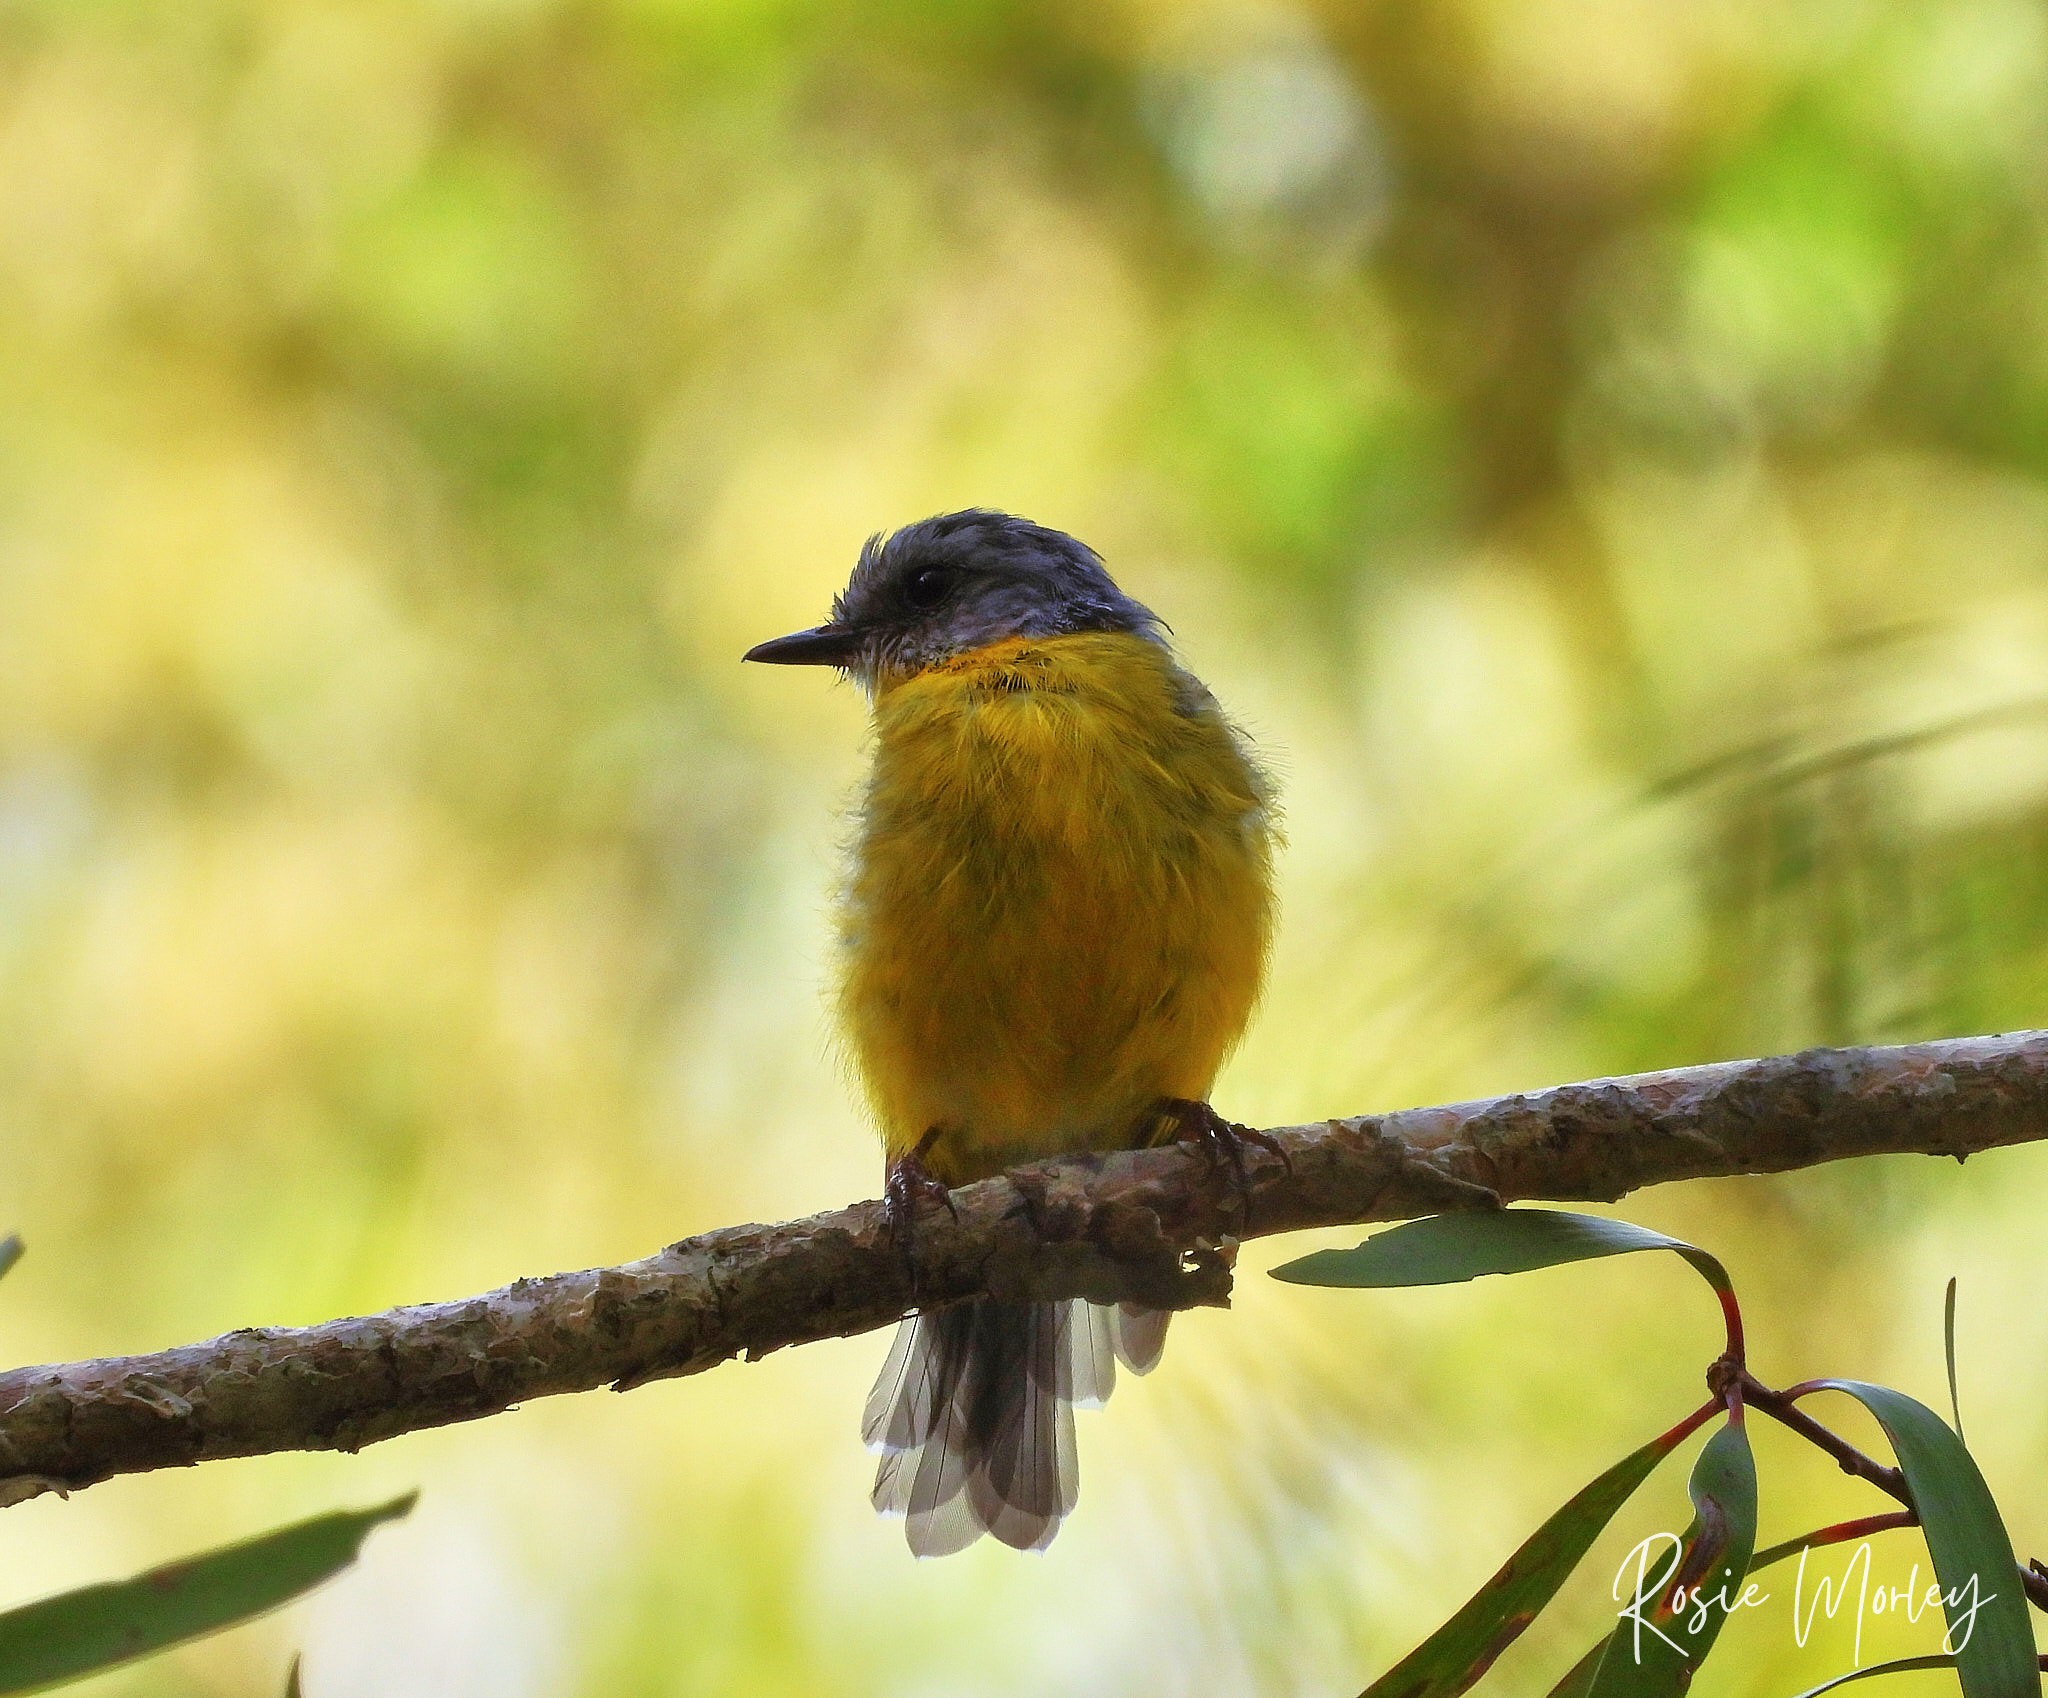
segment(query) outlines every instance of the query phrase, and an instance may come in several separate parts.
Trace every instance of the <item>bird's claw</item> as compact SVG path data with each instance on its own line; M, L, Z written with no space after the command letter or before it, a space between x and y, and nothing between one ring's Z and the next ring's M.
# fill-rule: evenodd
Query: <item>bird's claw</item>
M1246 1145L1255 1145L1277 1157L1290 1175L1293 1171L1291 1157L1280 1141L1271 1134L1227 1120L1205 1101L1169 1098L1162 1101L1159 1108L1173 1123L1179 1141L1195 1145L1206 1153L1213 1166L1229 1165L1239 1195L1248 1213L1251 1190L1245 1157Z
M939 1133L935 1127L912 1149L888 1164L882 1201L884 1225L898 1243L907 1246L914 1231L918 1203L941 1203L957 1222L959 1213L951 1198L950 1188L927 1168L924 1159Z

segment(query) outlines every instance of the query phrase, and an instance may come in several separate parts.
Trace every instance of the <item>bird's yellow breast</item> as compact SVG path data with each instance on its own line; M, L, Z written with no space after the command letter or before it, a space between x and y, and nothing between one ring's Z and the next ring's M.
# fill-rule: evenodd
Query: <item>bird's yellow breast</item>
M877 688L875 761L840 910L842 1023L892 1156L941 1128L926 1162L938 1177L957 1184L1037 1155L1145 1141L1160 1097L1203 1099L1257 999L1271 925L1269 792L1210 696L1158 644L1133 635L1093 633L1003 642Z

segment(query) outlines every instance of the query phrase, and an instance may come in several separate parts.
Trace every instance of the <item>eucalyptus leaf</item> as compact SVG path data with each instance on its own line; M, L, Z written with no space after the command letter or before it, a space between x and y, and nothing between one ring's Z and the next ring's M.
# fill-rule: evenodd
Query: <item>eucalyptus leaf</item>
M1349 1288L1384 1288L1457 1283L1492 1274L1509 1274L1652 1249L1672 1250L1693 1265L1716 1291L1726 1295L1732 1287L1719 1260L1695 1246L1629 1222L1551 1209L1505 1209L1441 1214L1406 1222L1376 1234L1353 1249L1318 1251L1275 1268L1272 1276L1292 1283Z
M1588 1698L1602 1658L1613 1638L1612 1631L1590 1648L1551 1689L1546 1698Z
M1902 1520L1890 1526L1859 1526L1853 1535L1844 1535L1840 1538L1825 1537L1815 1544L1815 1535L1800 1536L1781 1542L1755 1554L1749 1564L1752 1575L1764 1568L1800 1555L1804 1552L1846 1542L1852 1537L1861 1540L1877 1536L1885 1532L1917 1530L1916 1525L1901 1512ZM1823 1534L1832 1533L1834 1529L1817 1530Z
M1603 1529L1644 1479L1694 1428L1683 1423L1621 1459L1566 1502L1509 1559L1487 1584L1425 1641L1366 1689L1361 1698L1451 1698L1475 1684L1500 1654L1542 1611Z
M418 1494L411 1493L374 1509L324 1515L144 1573L131 1580L82 1588L0 1614L0 1695L28 1692L113 1666L267 1612L352 1564L371 1528L409 1513Z
M1964 1698L2039 1698L2042 1689L2030 1618L2011 1543L1988 1487L1957 1432L1924 1404L1888 1388L1843 1379L1817 1382L1857 1398L1881 1424L1894 1451L1919 1517L1941 1590L1948 1635L1944 1649L1954 1654Z
M1902 1658L1852 1670L1799 1693L1798 1698L1818 1698L1822 1694L1849 1683L1877 1676L1952 1668L1956 1666L1955 1657L1945 1654L1937 1654Z
M1954 1428L1960 1440L1964 1437L1960 1408L1955 1346L1957 1278L1952 1275L1947 1284L1944 1307L1944 1347L1946 1368L1951 1401Z
M10 1233L4 1238L0 1238L0 1276L4 1276L20 1259L25 1251L25 1244L19 1233Z
M1742 1592L1753 1550L1757 1523L1757 1488L1753 1458L1743 1425L1732 1419L1714 1433L1697 1459L1687 1488L1696 1511L1677 1560L1662 1571L1661 1582L1650 1595L1631 1599L1586 1690L1589 1698L1673 1698L1687 1689ZM1674 1586L1688 1594L1679 1608L1672 1608Z

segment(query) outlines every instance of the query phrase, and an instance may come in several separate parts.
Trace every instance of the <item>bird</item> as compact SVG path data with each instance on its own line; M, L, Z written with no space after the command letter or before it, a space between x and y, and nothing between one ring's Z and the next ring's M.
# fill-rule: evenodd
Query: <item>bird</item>
M1270 1137L1223 1120L1207 1101L1220 1067L1243 1033L1260 994L1274 925L1275 789L1248 741L1172 651L1164 622L1117 587L1099 555L1070 534L979 507L935 516L869 538L826 623L753 646L746 661L833 667L864 689L872 714L872 766L856 803L849 859L835 905L837 1027L885 1143L885 1216L895 1232L913 1232L919 1204L1025 1161L1188 1139L1229 1160L1242 1186L1247 1139L1284 1154ZM1160 1359L1168 1314L1135 1306L977 1299L903 1318L864 1412L863 1438L882 1455L871 1500L884 1515L901 1515L917 1556L945 1556L988 1534L1017 1549L1045 1549L1079 1497L1072 1407L1100 1407L1122 1366L1143 1375Z

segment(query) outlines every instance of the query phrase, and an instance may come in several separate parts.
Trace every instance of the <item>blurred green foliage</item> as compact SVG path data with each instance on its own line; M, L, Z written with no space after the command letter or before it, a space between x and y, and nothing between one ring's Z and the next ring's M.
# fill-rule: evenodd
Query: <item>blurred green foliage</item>
M947 506L1004 505L1090 539L1276 760L1290 813L1283 935L1266 1011L1219 1092L1228 1113L1269 1124L1747 1052L2040 1024L2048 970L2048 23L2024 0L1673 7L1653 0L807 4L807 0L13 1L0 12L0 1207L37 1247L0 1318L6 1360L65 1359L459 1292L873 1192L879 1161L836 1067L818 1003L838 806L858 772L862 712L851 690L736 665L746 645L817 618L865 534ZM1237 1312L1179 1326L1164 1370L1084 1427L1086 1503L1052 1553L915 1567L869 1514L855 1422L878 1339L334 1456L216 1465L8 1511L0 1552L23 1597L381 1490L424 1485L423 1509L307 1609L107 1680L106 1692L271 1693L300 1641L311 1694L1352 1690L1444 1616L1551 1504L1685 1398L1712 1341L1676 1271L1578 1270L1387 1305L1247 1284ZM1902 1162L1648 1195L1630 1213L1716 1247L1748 1296L1766 1378L1848 1373L1935 1395L1941 1280L1960 1272L1963 1405L2020 1549L2043 1551L2044 1338L2030 1151L1954 1167ZM1793 1691L1839 1668L1847 1637L1795 1651L1788 1630L1724 1647L1726 1691ZM1768 1500L1824 1521L1844 1488L1758 1435ZM1492 1676L1514 1692L1597 1633L1599 1612L1533 1630Z
M81 1588L0 1613L0 1691L12 1695L74 1684L105 1669L262 1614L330 1578L356 1560L365 1537L377 1524L406 1516L415 1500L411 1494L368 1511L334 1512L159 1567L128 1580Z

